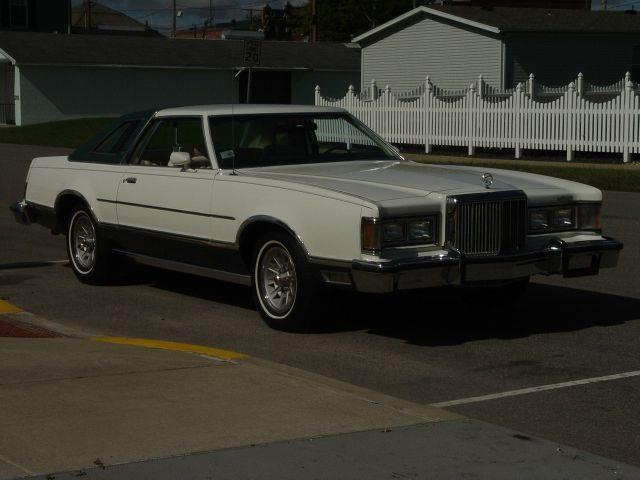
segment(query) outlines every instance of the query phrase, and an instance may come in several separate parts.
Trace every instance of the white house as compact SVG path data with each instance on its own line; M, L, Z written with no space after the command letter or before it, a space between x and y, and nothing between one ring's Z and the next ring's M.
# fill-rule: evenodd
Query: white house
M4 74L0 75L0 123L30 124L71 118L120 115L127 112L190 104L244 102L246 98L247 72L243 68L243 41L229 40L176 39L98 35L71 35L0 31L0 65ZM285 103L314 104L314 86L319 84L328 95L341 96L350 84L358 85L360 74L360 49L356 46L338 43L309 43L264 41L262 45L261 63L252 72L251 103Z
M381 88L388 85L394 90L410 90L424 84L425 76L429 75L435 85L448 89L466 88L481 75L489 85L499 88L512 88L519 82L526 81L530 73L534 73L538 82L551 86L569 84L581 72L593 84L607 84L619 81L627 71L632 71L633 78L640 79L640 16L632 12L595 11L568 9L480 7L462 6L423 6L410 11L355 38L362 48L361 63L361 83L366 86L374 79Z

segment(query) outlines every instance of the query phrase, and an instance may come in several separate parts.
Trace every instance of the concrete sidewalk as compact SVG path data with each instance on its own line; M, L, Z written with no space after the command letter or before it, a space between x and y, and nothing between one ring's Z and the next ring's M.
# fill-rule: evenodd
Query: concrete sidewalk
M513 431L459 417L444 410L405 401L292 368L245 357L226 355L227 360L207 355L110 343L88 338L0 338L0 479L63 472L46 478L75 478L79 473L90 478L202 479L207 478L388 478L408 476L435 478L562 478L640 478L640 469L522 435Z

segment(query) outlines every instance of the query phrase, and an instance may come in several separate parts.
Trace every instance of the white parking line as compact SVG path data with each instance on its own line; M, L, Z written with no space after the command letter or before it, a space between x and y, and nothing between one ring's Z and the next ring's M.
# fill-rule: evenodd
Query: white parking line
M640 376L640 370L598 377L577 380L546 385L526 388L486 395L441 402L430 404L431 406L440 408L479 402L539 392L594 383L622 379L632 377Z

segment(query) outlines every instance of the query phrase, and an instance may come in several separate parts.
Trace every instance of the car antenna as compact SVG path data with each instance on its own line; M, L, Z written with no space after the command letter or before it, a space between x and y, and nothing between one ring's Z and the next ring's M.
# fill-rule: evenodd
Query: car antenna
M235 169L235 122L234 111L235 99L233 89L234 84L235 86L235 79L244 71L244 67L240 67L234 76L234 81L231 82L231 133L232 141L231 145L232 159L232 171L231 175L238 175Z

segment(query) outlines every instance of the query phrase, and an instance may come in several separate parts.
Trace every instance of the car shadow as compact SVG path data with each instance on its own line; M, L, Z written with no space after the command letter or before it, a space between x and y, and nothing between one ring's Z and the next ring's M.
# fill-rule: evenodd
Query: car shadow
M435 346L449 346L487 339L516 339L538 334L576 331L596 326L613 326L640 319L640 299L578 289L532 283L524 296L516 301L504 304L491 303L490 298L485 301L467 302L453 289L437 289L374 297L358 298L354 294L342 301L333 300L334 308L342 313L330 323L336 326L335 331L348 326L335 322L341 317L353 328L364 328L371 334L401 339L414 345Z
M511 303L501 304L490 299L471 302L465 301L454 288L442 288L377 295L335 290L327 290L315 313L316 319L312 334L328 334L355 331L401 339L411 344L429 346L447 346L488 339L516 339L538 334L575 331L597 326L613 326L640 319L640 299L580 289L540 284L533 282L523 297ZM130 283L144 283L159 289L254 311L250 288L202 277L154 268L138 266L127 278ZM256 312L256 322L260 320Z

